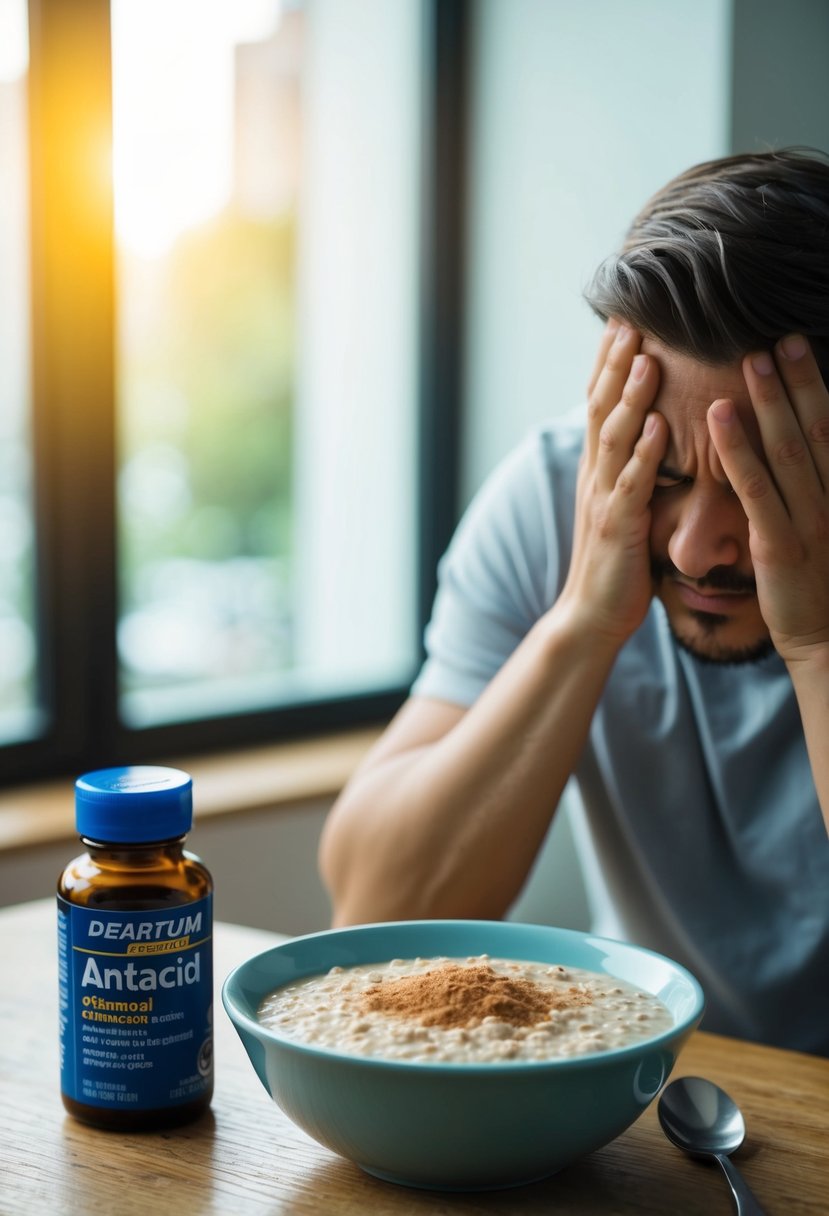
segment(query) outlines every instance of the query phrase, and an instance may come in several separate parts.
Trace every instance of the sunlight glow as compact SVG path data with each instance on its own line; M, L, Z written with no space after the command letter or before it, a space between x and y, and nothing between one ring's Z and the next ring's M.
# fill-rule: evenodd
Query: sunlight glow
M269 37L279 24L281 0L142 0L114 0L112 7L113 70L113 169L116 238L123 249L148 259L163 256L182 233L216 216L229 201L233 178L234 118L234 55L237 45Z

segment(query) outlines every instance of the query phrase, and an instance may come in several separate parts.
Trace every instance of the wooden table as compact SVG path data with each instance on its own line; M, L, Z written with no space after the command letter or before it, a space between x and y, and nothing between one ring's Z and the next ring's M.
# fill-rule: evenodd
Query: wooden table
M262 1089L218 1000L218 986L235 964L282 939L261 931L223 924L216 927L216 1090L211 1113L194 1125L162 1133L123 1135L87 1128L65 1114L59 1095L57 1040L57 983L55 909L50 900L0 910L0 1213L4 1216L223 1216L320 1214L324 1216L485 1216L506 1213L546 1216L551 1213L656 1216L725 1216L733 1210L726 1183L717 1167L690 1160L664 1140L653 1105L616 1141L544 1182L512 1190L467 1194L416 1191L383 1183L313 1142L281 1113ZM673 1075L704 1074L725 1087L744 1109L750 1138L734 1158L770 1216L829 1213L829 1061L697 1033L686 1047Z

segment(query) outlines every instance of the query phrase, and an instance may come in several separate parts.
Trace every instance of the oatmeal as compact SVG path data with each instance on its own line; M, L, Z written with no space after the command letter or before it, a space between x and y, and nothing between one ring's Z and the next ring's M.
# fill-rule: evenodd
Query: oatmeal
M641 1041L670 1029L674 1022L666 1006L655 997L629 983L601 973L554 964L493 958L483 955L463 959L423 958L332 969L326 974L311 976L277 989L263 1000L258 1011L259 1022L297 1041L360 1056L427 1062L474 1063L547 1060L609 1050Z

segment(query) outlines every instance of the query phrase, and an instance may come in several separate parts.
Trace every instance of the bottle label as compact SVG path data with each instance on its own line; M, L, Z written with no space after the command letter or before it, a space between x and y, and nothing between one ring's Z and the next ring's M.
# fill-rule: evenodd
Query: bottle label
M212 1089L213 1058L212 895L171 909L135 912L91 909L58 898L59 1005L61 1086L64 1094L80 1103L113 1110L151 1110L192 1102Z

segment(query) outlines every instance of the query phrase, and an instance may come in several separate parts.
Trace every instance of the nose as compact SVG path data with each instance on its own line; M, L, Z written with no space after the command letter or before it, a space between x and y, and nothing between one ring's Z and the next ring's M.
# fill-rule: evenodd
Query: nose
M676 568L689 578L702 579L714 566L734 566L747 556L748 538L747 520L736 496L728 488L717 486L698 489L689 493L680 504L668 545L668 556Z

